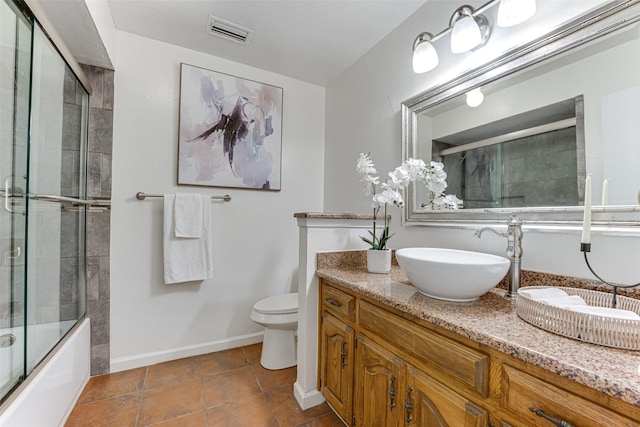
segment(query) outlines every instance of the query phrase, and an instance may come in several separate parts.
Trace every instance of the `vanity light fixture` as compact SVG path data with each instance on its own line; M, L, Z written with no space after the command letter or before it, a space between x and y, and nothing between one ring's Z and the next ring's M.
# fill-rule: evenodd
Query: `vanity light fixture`
M502 27L514 26L525 21L535 14L536 8L536 0L491 0L477 9L464 5L455 10L450 20L448 27L434 35L428 32L422 32L415 39L413 45L413 69L415 73L422 73L432 70L437 66L439 61L434 42L451 32L450 48L453 53L462 53L479 48L488 41L491 31L491 25L487 19L482 13L499 2L497 24Z
M480 87L475 89L474 89L466 93L466 102L468 106L473 108L478 106L481 105L484 99L484 95L481 88Z
M413 69L414 73L423 73L433 69L439 64L439 59L436 51L432 43L433 35L427 32L422 32L416 38L413 47Z
M490 27L486 18L482 15L473 16L474 11L472 7L468 6L462 6L454 12L450 22L451 34L450 40L451 50L454 53L463 53L474 49L483 45L488 40L490 32Z

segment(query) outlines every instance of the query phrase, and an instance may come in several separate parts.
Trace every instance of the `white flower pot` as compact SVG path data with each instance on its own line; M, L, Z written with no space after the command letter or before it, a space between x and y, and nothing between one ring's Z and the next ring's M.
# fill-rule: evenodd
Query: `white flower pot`
M391 269L391 249L378 250L368 249L367 252L367 270L371 273L389 273Z

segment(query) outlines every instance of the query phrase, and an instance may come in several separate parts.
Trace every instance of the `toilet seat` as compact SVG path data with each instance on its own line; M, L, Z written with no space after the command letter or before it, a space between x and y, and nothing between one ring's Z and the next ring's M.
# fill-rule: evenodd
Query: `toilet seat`
M254 306L254 311L264 314L286 314L297 313L298 309L298 293L288 293L269 297L268 297L257 302Z

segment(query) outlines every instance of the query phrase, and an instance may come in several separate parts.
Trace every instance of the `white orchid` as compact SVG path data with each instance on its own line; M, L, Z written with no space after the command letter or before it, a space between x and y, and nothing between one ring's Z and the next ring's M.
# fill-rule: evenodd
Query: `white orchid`
M410 177L409 172L401 167L397 167L393 172L389 172L388 175L390 178L389 182L389 186L395 188L404 188L410 181Z
M403 207L404 203L401 192L412 182L421 181L425 184L429 192L429 207L434 210L449 209L457 209L462 206L462 201L454 195L443 195L447 185L446 180L447 176L442 163L431 161L428 166L422 159L409 158L391 172L388 173L389 179L381 184L378 176L372 176L377 172L369 154L361 153L358 159L356 170L361 176L361 181L366 183L364 191L367 196L372 198L372 206L374 210L373 231L369 231L371 238L360 237L366 242L371 245L372 249L379 250L385 249L387 240L392 237L389 233L387 210L387 205L392 204L399 207ZM384 226L382 234L378 237L376 233L376 219L381 208L384 208ZM377 192L378 184L383 191Z
M429 203L423 205L423 207L428 207L433 210L453 209L457 209L461 208L463 202L454 195L444 195L447 185L446 180L447 176L442 163L431 161L429 165L424 167L422 179L429 193Z
M409 176L410 181L414 181L420 178L423 172L426 167L425 162L421 159L416 159L410 158L404 162L399 168L404 168L407 172Z
M432 201L430 206L432 210L454 210L462 208L463 204L463 200L459 199L454 195L447 195L445 196L437 197Z
M378 207L382 207L389 203L391 203L397 206L401 207L405 204L399 191L392 188L387 184L382 184L384 190L380 193L373 196L373 202L372 206L374 209Z
M365 195L369 197L374 195L375 193L376 185L380 184L379 177L375 177L367 174L366 178L365 178L360 181L364 181L368 184L365 187L364 191Z
M365 195L369 197L375 195L376 191L376 187L380 182L379 177L371 175L377 173L373 163L370 158L370 155L362 153L361 154L357 162L357 171L361 177L360 181L366 183L364 191Z
M358 173L362 176L366 176L372 174L376 174L377 172L371 159L370 158L370 154L361 153L359 158L357 162L357 169Z

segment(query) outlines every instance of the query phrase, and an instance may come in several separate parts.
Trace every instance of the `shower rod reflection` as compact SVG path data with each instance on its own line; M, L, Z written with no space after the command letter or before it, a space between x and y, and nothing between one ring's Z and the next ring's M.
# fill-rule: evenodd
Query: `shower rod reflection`
M147 194L143 192L139 192L134 196L139 200L145 200L145 198L162 198L165 196L162 194ZM225 202L230 202L231 200L231 196L227 194L223 196L211 196L212 201L213 200L222 200Z

